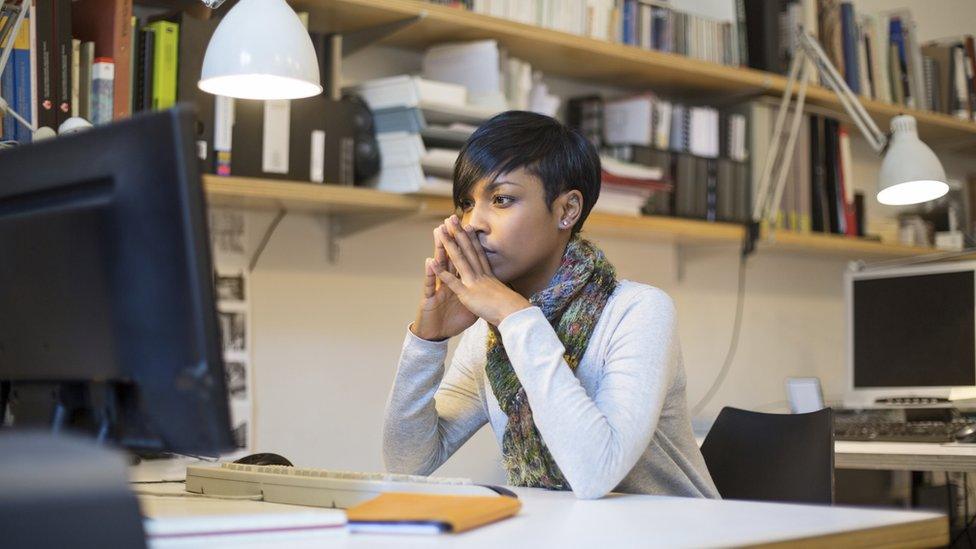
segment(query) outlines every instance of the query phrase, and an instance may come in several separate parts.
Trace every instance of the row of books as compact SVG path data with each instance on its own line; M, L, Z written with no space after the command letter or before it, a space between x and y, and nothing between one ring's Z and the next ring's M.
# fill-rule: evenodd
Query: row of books
M865 97L910 108L943 113L966 119L976 119L976 54L972 35L953 37L922 44L919 40L915 19L909 10L902 9L875 14L857 13L852 2L833 0L743 0L737 3L738 27L747 47L746 58L750 67L785 74L796 50L798 28L814 35L822 45L826 54L852 91Z
M850 140L848 129L834 119L815 115L803 115L794 150L787 153L793 156L778 206L778 215L772 220L773 228L803 233L816 232L863 236L865 232L863 217L863 196L855 190ZM772 100L755 100L733 107L747 116L751 132L749 139L750 156L748 163L749 180L752 186L757 184L766 158L774 126L777 106ZM755 197L755 188L749 193Z
M36 0L20 3L28 11L17 34L13 35L15 22L18 18L9 2L0 16L0 36L6 40L11 35L14 39L14 51L0 78L0 93L20 116L37 126L57 129L61 123L73 116L93 118L128 115L132 106L126 100L114 101L113 97L126 98L120 89L129 84L129 63L131 52L123 38L129 36L132 23L132 0ZM23 142L31 141L31 133L8 115L3 118L2 139Z
M649 92L610 100L595 96L576 97L568 102L568 124L578 129L600 149L602 156L660 169L662 185L649 194L639 211L651 215L670 215L714 221L743 222L750 216L751 187L749 183L747 117L745 113L721 110L705 106L692 106L670 101ZM605 180L601 195L608 190Z
M752 192L749 176L749 165L745 162L733 160L727 157L707 158L685 153L637 145L612 147L605 152L634 163L661 167L664 178L671 183L668 187L649 196L641 209L641 213L648 215L672 216L710 221L742 223L750 219Z
M131 113L147 109L163 109L173 105L180 94L192 100L201 61L187 56L180 60L179 49L194 49L194 57L199 58L213 29L216 22L199 20L177 13L163 19L141 21L132 15L132 0L34 0L16 38L12 59L0 77L0 92L20 115L33 123L55 129L69 117L81 117L97 125L128 117ZM11 117L3 119L3 139L29 143L30 131L14 123ZM0 27L10 26L13 18L7 13L0 22ZM181 25L191 25L184 39L180 34ZM179 62L185 63L182 72L177 69Z
M415 75L400 75L365 81L345 89L362 97L372 109L381 161L381 171L370 183L375 188L391 192L451 195L453 170L461 146L478 125L495 113L468 103L469 89L458 84L434 81ZM648 199L670 192L671 186L661 168L624 163L611 157L605 157L603 165L603 189L594 210L627 215L640 215Z
M598 148L621 145L637 145L678 152L685 152L697 156L709 158L727 157L734 161L744 161L748 157L746 139L746 117L740 113L726 111L707 106L692 106L672 101L648 92L632 96L610 99L595 95L570 99L568 106L568 123L582 131Z
M732 22L718 20L677 10L663 2L647 0L431 0L435 3L462 7L474 12L555 30L638 47L645 49L676 53L703 60L734 66L741 64L737 32Z
M775 120L776 104L769 100L756 100L723 109L720 113L722 132L715 132L713 123L690 123L692 131L673 135L701 133L725 135L717 152L662 139L656 130L662 126L648 110L654 111L656 103L652 95L646 94L617 100L604 100L594 97L570 99L569 123L583 132L601 148L601 154L629 162L663 169L662 180L671 183L649 196L642 209L644 214L669 215L713 221L745 222L751 218L756 192L754 188L765 160ZM802 232L820 232L864 236L863 197L855 191L848 130L835 119L804 115L793 155L772 228ZM602 116L615 102L626 107L626 115ZM627 122L640 121L625 127L610 127L615 116ZM702 136L693 136L691 142L701 140ZM714 108L702 112L715 113Z

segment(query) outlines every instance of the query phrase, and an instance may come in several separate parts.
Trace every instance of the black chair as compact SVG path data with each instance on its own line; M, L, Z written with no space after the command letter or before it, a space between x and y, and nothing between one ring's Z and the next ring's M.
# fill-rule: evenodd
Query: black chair
M832 504L834 481L834 438L832 420L832 411L828 408L807 414L770 414L725 407L720 413L701 447L707 467L722 498L804 503Z

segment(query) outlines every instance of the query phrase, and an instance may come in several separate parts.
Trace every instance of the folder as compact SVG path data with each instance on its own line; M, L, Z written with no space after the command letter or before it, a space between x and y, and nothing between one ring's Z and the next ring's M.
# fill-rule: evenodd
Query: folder
M515 515L522 506L517 498L502 496L460 496L389 492L347 510L348 527L351 532L368 533L407 533L426 534L462 532Z

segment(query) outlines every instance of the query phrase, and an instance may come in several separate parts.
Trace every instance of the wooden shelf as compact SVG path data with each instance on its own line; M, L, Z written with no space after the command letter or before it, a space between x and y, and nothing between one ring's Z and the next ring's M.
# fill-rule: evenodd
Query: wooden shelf
M373 190L367 188L265 179L205 175L203 179L209 205L268 210L283 210L328 214L351 214L414 213L418 207L416 199L401 195Z
M366 188L279 180L205 175L204 185L209 205L264 210L282 210L366 218L382 220L386 216L404 217L413 216L432 221L446 217L453 212L452 199L443 196L395 194ZM691 245L722 245L737 246L743 238L743 227L737 224L660 216L629 216L592 212L586 222L585 233L592 236L632 239L650 242L664 242ZM837 235L796 233L777 231L772 235L764 234L759 243L760 250L779 252L857 259L904 257L934 252L931 248L902 246Z
M646 50L524 24L415 0L292 0L294 8L310 12L311 28L317 31L355 30L422 15L423 19L401 30L384 40L386 44L420 49L443 42L494 38L513 56L528 61L535 67L549 74L587 80L606 85L650 88L663 93L681 93L686 97L725 102L761 95L780 96L785 89L786 77L749 68L731 67L672 54ZM948 115L918 111L863 98L864 106L884 132L888 129L891 117L902 112L911 114L916 118L921 136L929 145L955 150L976 150L976 123L960 120ZM835 111L842 118L846 118L841 103L830 90L819 86L812 86L808 91L808 102Z

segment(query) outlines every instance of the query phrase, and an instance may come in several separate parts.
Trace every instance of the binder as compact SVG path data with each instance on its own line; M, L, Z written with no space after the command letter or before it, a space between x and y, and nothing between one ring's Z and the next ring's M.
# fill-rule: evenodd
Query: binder
M236 176L303 181L312 181L320 177L312 177L317 171L325 183L352 185L354 165L355 105L348 101L332 101L324 95L292 100L290 108L288 140L288 173L265 172L263 168L264 102L253 100L235 100L234 126L232 132L231 174ZM313 158L318 165L313 167ZM317 151L311 150L314 144Z
M178 61L179 43L179 25L168 21L155 21L148 26L154 31L154 69L152 87L152 104L154 110L161 110L169 108L175 104L177 96Z
M384 493L377 497L347 510L348 527L351 532L374 533L458 533L504 519L517 514L521 507L520 500L510 497L437 495L408 493Z

